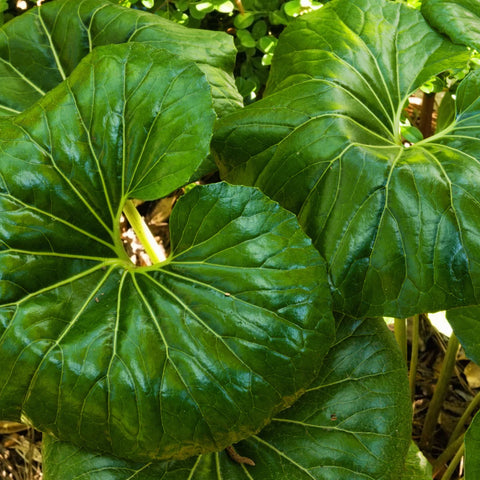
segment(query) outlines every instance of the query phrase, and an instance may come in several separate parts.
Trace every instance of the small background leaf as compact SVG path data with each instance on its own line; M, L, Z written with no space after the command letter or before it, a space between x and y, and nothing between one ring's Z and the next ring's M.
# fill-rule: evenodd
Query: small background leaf
M420 141L423 140L423 136L419 129L415 127L411 126L406 126L401 128L401 132L403 137L409 142L411 143L415 143Z

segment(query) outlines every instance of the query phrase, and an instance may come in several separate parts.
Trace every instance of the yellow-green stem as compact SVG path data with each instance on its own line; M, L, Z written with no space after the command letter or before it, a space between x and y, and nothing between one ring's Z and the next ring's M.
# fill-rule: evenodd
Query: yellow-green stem
M475 410L480 404L480 392L476 394L476 395L465 410L458 422L450 437L449 441L449 445L454 442L457 438L461 436L467 422Z
M415 383L418 360L419 331L419 315L414 315L412 318L412 344L410 360L409 375L409 383L412 401L414 400L415 392Z
M441 479L442 480L450 480L450 479L455 471L464 453L464 444L462 443L455 456L451 462L450 463L447 469Z
M434 461L432 465L434 478L438 472L443 469L444 465L448 463L457 452L462 445L464 440L464 433L461 436L447 446L447 447L438 458Z
M151 260L153 264L163 262L163 257L162 252L153 235L146 224L131 200L126 200L123 211L127 219Z
M440 410L446 395L448 386L455 367L456 357L459 347L459 341L453 332L449 339L442 367L436 387L427 412L420 440L420 446L425 449L431 443Z
M407 358L407 336L406 319L394 318L394 327L395 337L400 348L403 358L406 364Z

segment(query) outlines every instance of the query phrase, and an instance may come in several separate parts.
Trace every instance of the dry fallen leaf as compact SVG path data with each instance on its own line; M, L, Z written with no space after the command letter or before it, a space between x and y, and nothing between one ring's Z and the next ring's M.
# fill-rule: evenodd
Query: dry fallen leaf
M27 430L28 427L25 425L20 423L8 421L0 421L0 434L10 434L16 432Z
M467 381L469 385L472 389L480 387L480 366L479 366L473 362L469 362L465 368L464 373L466 377Z

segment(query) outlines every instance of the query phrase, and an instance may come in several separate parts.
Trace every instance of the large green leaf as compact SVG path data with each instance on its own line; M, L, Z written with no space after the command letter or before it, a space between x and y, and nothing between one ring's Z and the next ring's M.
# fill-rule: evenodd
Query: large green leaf
M480 2L477 0L422 0L422 13L430 24L437 29L450 37L453 42L470 46L480 51Z
M163 263L138 269L130 262L120 243L119 220L127 197L156 198L184 184L207 153L214 117L207 81L197 67L155 47L132 43L95 48L66 80L22 114L0 120L0 419L24 419L43 431L79 445L136 460L178 458L222 448L261 429L275 413L291 404L314 379L334 334L325 264L293 216L256 189L219 184L195 188L177 203L170 220L172 255Z
M300 222L327 262L336 309L359 316L366 314L404 317L415 313L480 303L480 224L476 221L480 216L480 127L479 77L476 73L466 79L457 96L457 116L455 121L436 135L406 148L400 136L400 121L403 107L409 95L435 73L464 65L470 55L464 47L456 46L430 28L419 12L402 4L380 0L334 0L316 12L302 16L286 29L277 46L266 98L220 121L213 142L223 178L231 182L258 186L267 194L298 215Z
M480 477L480 457L478 453L480 449L480 413L477 413L471 423L465 435L465 480L474 480Z
M447 318L461 344L465 351L467 357L479 365L480 365L480 306L473 306L469 307L458 308L447 311Z
M400 478L410 441L411 412L406 372L391 333L387 330L383 321L378 319L360 320L345 318L339 322L336 343L326 357L320 375L304 395L292 407L273 419L272 423L259 434L236 445L237 453L254 461L256 466L240 465L232 461L225 452L218 452L181 462L136 464L87 452L49 437L45 439L44 459L45 479L120 480L132 479L141 480L218 480L222 479L235 480L390 480Z
M183 58L195 61L205 73L212 89L216 111L219 115L242 106L242 99L235 86L232 74L235 58L235 50L232 37L224 33L189 29L155 15L113 4L107 0L57 0L31 10L9 22L0 31L0 115L9 115L22 111L67 77L83 57L97 46L135 41L149 44L166 50Z
M9 9L8 0L0 0L0 24L1 26L4 22L4 12Z

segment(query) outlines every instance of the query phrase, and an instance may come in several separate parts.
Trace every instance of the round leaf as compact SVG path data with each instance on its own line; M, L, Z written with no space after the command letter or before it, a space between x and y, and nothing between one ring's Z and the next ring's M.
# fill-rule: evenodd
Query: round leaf
M404 317L417 313L480 303L480 226L474 219L480 218L480 163L478 111L479 76L475 73L466 79L457 93L457 119L446 130L406 148L402 143L400 124L404 105L410 94L438 72L464 64L469 56L467 49L452 44L428 25L419 12L398 2L371 0L333 0L316 12L302 16L291 24L280 38L275 51L266 98L220 121L213 142L222 178L235 183L254 185L298 215L301 224L327 262L332 285L335 309L358 316L366 314Z
M302 6L300 0L291 0L293 1L289 1L284 4L284 9L286 14L292 17L298 16L302 10Z
M259 435L251 437L235 446L237 454L250 459L256 466L235 463L225 452L218 452L179 462L144 464L134 464L80 450L70 445L47 438L44 462L46 480L60 478L65 479L125 480L129 478L152 480L160 478L167 480L216 480L220 478L231 480L369 480L401 478L410 441L411 411L406 372L392 336L381 319L358 320L346 318L339 321L336 343L325 359L321 374L304 395L289 409L274 419Z
M232 73L236 54L231 37L225 33L196 30L187 28L153 14L116 5L106 0L57 0L32 9L1 27L0 44L0 115L9 115L21 112L70 75L81 59L97 46L135 41L149 44L166 50L185 59L194 61L205 73L212 89L217 115L232 111L242 106L242 100L235 86Z
M252 35L255 40L259 40L259 39L267 34L268 28L267 23L263 20L258 20L253 26L251 31Z
M237 33L237 37L241 44L243 46L247 48L252 48L256 46L256 42L251 33L247 30L238 30Z
M252 25L252 24L255 20L256 17L254 13L250 12L246 12L242 14L240 13L236 15L235 14L234 20L233 20L235 28L241 29L245 29Z
M24 419L43 431L79 445L136 460L179 458L220 449L261 429L274 413L290 405L315 377L332 336L333 322L324 263L292 215L255 189L221 184L194 188L177 202L170 219L172 254L164 263L137 269L129 260L121 245L119 227L121 211L127 198L162 196L183 184L207 152L214 117L209 89L200 69L152 46L134 43L96 48L63 83L22 114L0 121L0 358L0 418Z
M277 43L277 39L275 37L271 36L264 36L259 39L258 44L260 50L265 53L273 53L274 50Z
M401 133L404 138L409 142L414 143L421 141L423 138L423 136L420 130L415 127L411 126L406 126L401 128Z
M234 11L234 4L230 1L224 1L216 4L215 9L222 13L230 13Z

